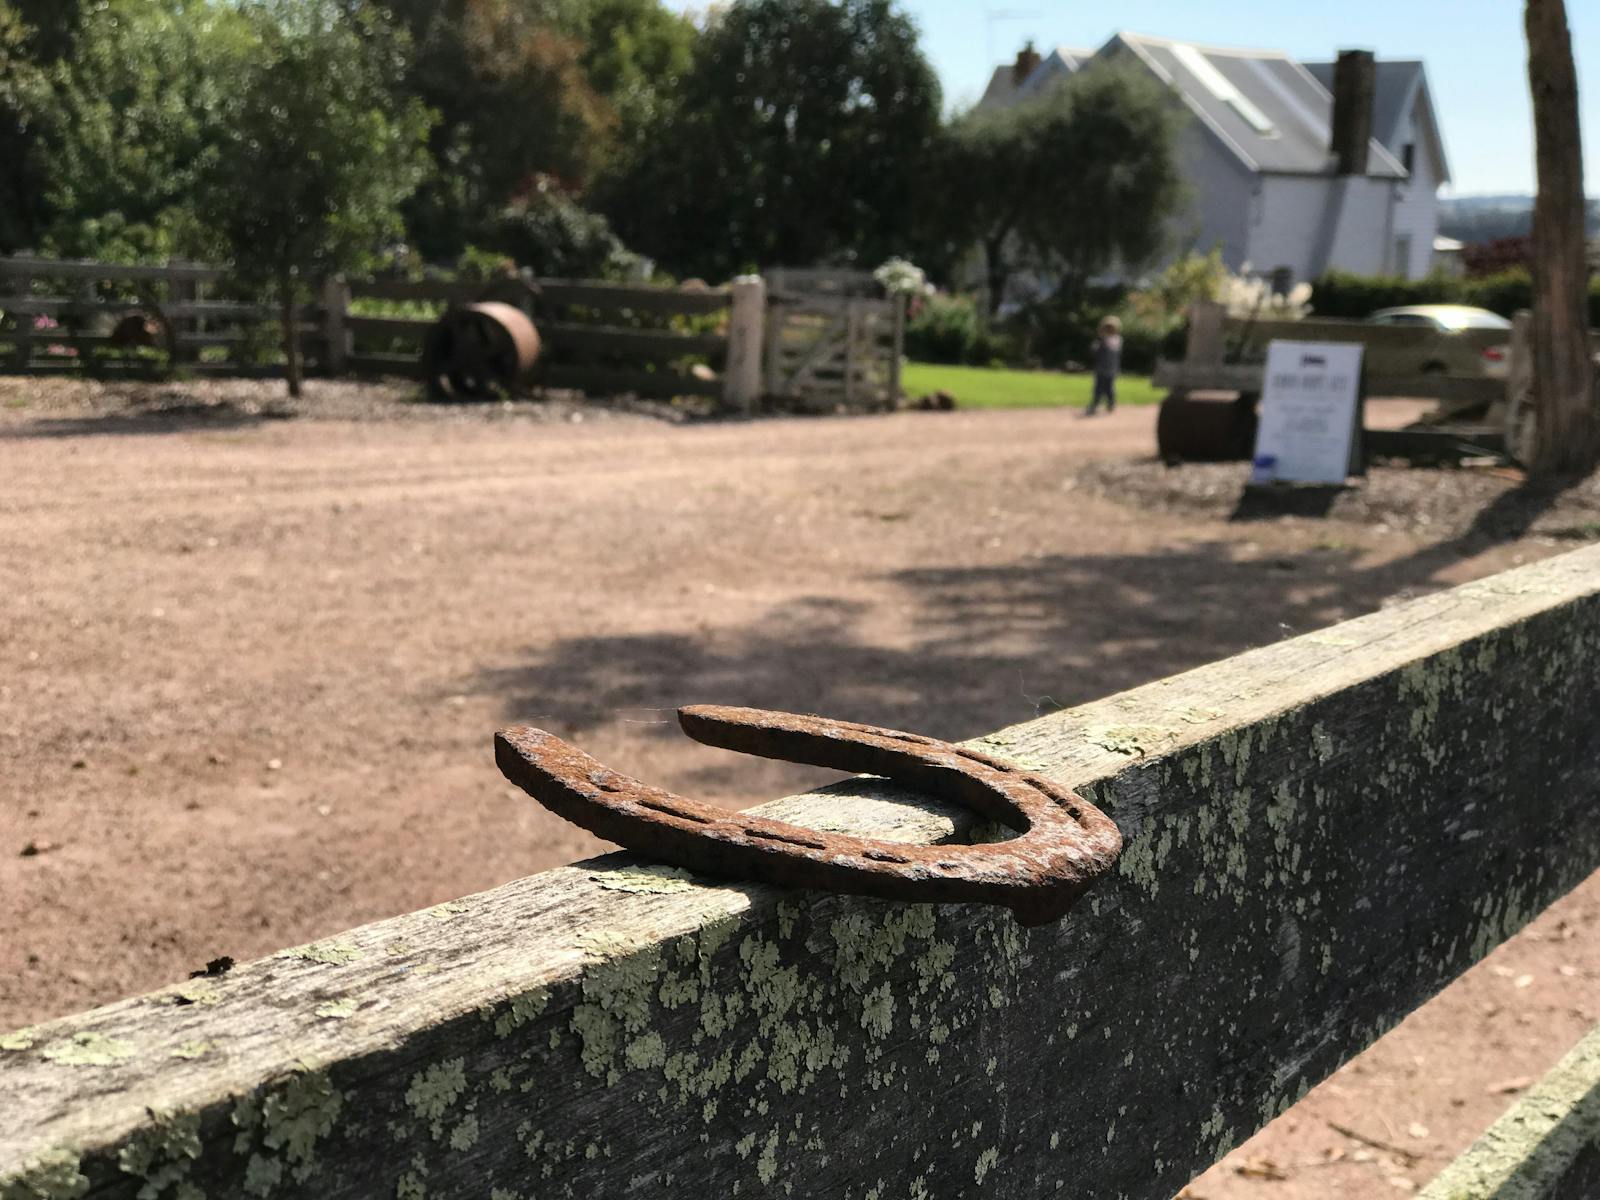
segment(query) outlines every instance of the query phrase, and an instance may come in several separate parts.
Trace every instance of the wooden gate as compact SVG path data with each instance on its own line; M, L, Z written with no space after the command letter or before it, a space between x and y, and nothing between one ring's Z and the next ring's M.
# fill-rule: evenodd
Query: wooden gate
M904 297L883 297L873 277L865 272L818 270L773 270L767 276L769 298L765 353L767 397L813 411L844 409L875 411L893 410L899 395L905 316Z

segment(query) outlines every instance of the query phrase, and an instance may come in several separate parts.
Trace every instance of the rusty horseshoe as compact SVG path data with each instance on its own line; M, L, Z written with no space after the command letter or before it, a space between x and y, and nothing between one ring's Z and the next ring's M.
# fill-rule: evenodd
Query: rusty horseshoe
M907 844L820 831L688 799L620 774L546 731L529 726L509 728L495 735L496 762L504 775L546 807L585 829L632 850L706 874L913 902L981 902L1009 907L1021 925L1045 924L1063 916L1092 882L1111 868L1123 843L1115 822L1075 793L1037 774L976 751L928 737L820 717L723 706L693 706L678 710L683 732L701 743L757 756L883 777L970 808L984 817L1021 831L1015 839L985 844Z

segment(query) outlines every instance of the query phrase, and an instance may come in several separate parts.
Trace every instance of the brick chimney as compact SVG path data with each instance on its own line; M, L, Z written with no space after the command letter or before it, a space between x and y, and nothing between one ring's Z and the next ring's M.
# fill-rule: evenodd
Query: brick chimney
M1337 162L1337 172L1341 175L1363 175L1367 174L1370 143L1372 136L1376 70L1374 52L1363 50L1344 50L1339 52L1334 73L1331 151Z
M1013 88L1020 87L1028 77L1041 63L1041 57L1030 39L1018 53L1013 68Z

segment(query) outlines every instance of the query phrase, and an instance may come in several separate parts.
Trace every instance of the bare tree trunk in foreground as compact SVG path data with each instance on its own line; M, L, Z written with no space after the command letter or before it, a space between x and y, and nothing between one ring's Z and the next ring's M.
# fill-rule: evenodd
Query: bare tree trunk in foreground
M1600 450L1588 339L1584 184L1576 75L1564 0L1526 0L1525 22L1535 134L1538 185L1533 224L1533 391L1536 419L1533 473L1544 476L1589 474L1600 461Z

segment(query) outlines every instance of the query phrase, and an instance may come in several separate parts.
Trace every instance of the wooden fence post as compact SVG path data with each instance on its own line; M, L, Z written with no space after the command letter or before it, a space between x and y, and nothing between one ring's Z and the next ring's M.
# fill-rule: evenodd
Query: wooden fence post
M28 373L31 363L34 323L38 318L36 314L26 311L16 313L17 333L14 345L14 369L20 373ZM31 294L33 276L27 272L21 272L12 276L11 289L15 295L25 297Z
M345 372L350 351L349 333L346 324L346 315L351 299L351 289L343 276L335 275L327 279L324 285L322 301L323 308L324 346L323 370L325 375L338 376Z
M762 397L762 360L765 329L766 285L760 275L746 275L733 280L723 398L728 407L752 413Z
M889 298L892 306L892 343L888 393L886 409L892 412L899 407L901 399L904 352L904 343L907 321L908 298L905 293L896 293Z
M1226 309L1222 304L1211 301L1198 301L1190 306L1186 362L1201 364L1220 364L1224 357L1224 328Z

